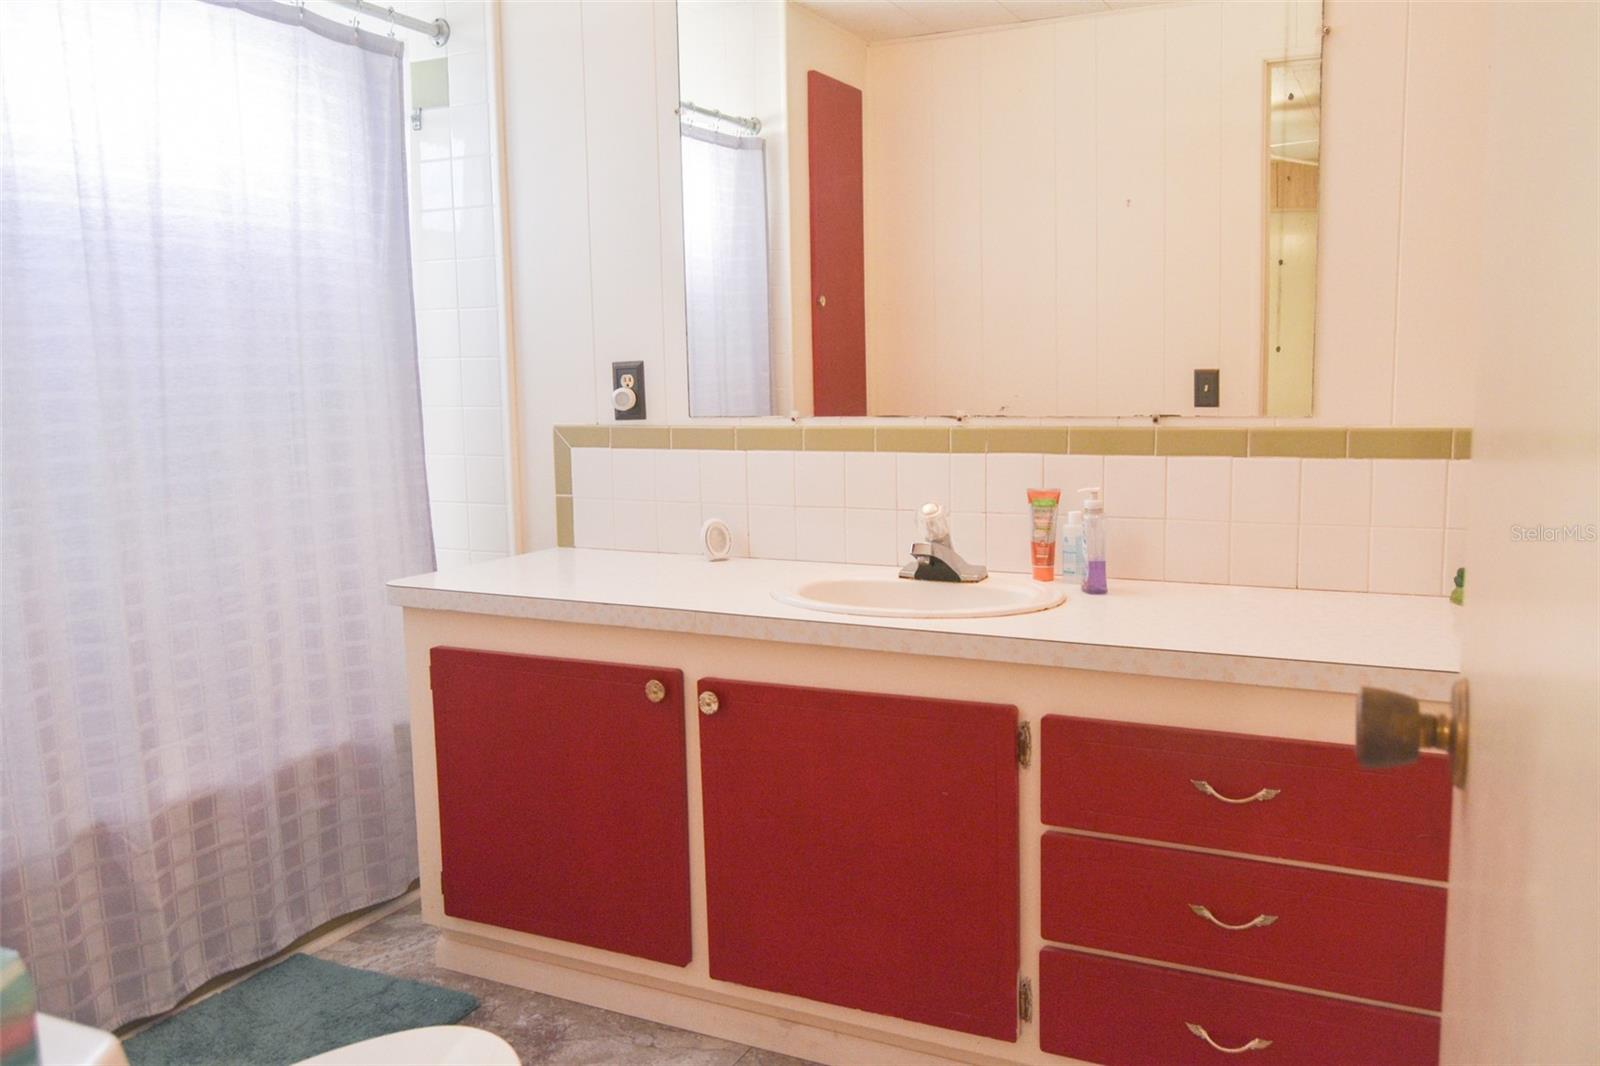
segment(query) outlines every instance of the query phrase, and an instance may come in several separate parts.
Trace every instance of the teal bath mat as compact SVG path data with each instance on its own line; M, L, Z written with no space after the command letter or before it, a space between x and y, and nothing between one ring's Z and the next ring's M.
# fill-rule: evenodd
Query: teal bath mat
M459 1021L479 1005L473 996L434 985L391 977L298 954L124 1041L131 1066L208 1066L219 1063L241 1066L283 1066L358 1041L403 1030Z

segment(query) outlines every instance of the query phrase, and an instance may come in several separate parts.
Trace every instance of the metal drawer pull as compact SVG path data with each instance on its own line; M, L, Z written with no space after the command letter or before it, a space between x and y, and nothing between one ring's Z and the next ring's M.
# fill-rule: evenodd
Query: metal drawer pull
M1281 790L1270 788L1263 788L1254 794L1243 798L1233 798L1219 794L1207 781L1191 779L1191 784L1202 793L1227 804L1246 804L1256 802L1265 802L1279 795Z
M1216 1043L1203 1027L1197 1024L1191 1022L1185 1023L1188 1030L1193 1034L1206 1042L1209 1046L1217 1051L1227 1054L1235 1054L1266 1049L1272 1045L1273 1041L1261 1038L1254 1038L1245 1044L1231 1048Z
M1261 914L1243 924L1232 924L1226 923L1217 918L1206 906L1192 903L1188 906L1197 915L1209 921L1216 926L1224 930L1237 931L1269 926L1279 919L1274 915Z

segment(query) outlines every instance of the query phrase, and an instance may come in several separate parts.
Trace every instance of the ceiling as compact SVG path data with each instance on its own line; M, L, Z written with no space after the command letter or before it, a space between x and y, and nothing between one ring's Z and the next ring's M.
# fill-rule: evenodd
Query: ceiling
M870 43L932 34L1013 25L1044 19L1096 14L1111 10L1150 5L1164 0L795 0L828 21Z

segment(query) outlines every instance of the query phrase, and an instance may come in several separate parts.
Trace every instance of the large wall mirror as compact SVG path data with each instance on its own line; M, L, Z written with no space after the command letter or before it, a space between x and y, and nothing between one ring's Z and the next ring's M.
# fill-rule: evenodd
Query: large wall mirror
M690 415L975 416L1310 415L1314 366L1322 32L1320 0L1138 4L1120 0L790 0L783 2L679 0L678 15Z

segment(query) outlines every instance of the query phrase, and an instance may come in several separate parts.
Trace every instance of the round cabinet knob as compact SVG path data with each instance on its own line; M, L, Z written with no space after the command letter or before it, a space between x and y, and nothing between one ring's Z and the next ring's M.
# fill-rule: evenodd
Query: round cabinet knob
M619 412L626 412L633 409L637 404L637 395L634 389L624 386L615 389L612 395L612 403L615 410Z
M707 691L701 693L698 698L698 707L701 713L708 716L717 713L721 704L715 692Z
M666 687L660 680L652 679L645 684L645 694L647 699L652 703L660 703L666 698Z
M819 295L817 301L819 306L825 308L826 306L826 298L825 294L821 294L823 295Z

